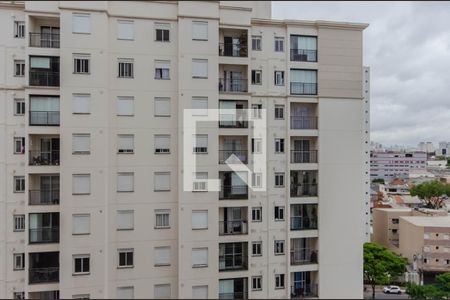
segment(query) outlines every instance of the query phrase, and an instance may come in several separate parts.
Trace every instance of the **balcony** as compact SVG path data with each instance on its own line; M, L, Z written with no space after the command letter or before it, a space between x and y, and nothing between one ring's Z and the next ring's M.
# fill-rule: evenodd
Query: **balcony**
M219 150L219 164L225 164L228 159L228 163L239 163L247 164L247 150ZM231 155L237 156L235 160L231 159Z
M247 241L242 243L219 243L219 271L229 271L248 270L248 260Z
M291 171L290 178L291 178L290 191L290 197L316 197L318 194L318 189L317 178L318 174L317 171Z
M225 43L219 43L219 56L234 57L247 57L248 55L248 50L247 45L244 45L239 42L229 42Z
M290 294L290 298L298 299L301 298L318 298L318 283L317 285L318 277L318 271L306 271L304 272L295 272L291 273Z
M225 208L219 208L219 235L223 236L228 235L239 235L248 234L247 209L247 207L227 207Z
M219 164L225 164L227 160L229 164L238 163L242 163L247 164L248 159L247 142L247 136L219 136ZM234 159L230 158L234 155Z
M223 200L242 199L248 199L248 186L246 185L221 185L221 190L219 194L219 200Z
M225 28L219 28L219 56L232 57L248 57L248 39L247 30L243 29Z
M305 130L310 129L317 129L318 127L318 121L317 117L313 116L291 116L290 119L291 123L290 128L293 129L301 129Z
M290 93L293 95L317 95L317 83L297 82L291 82L290 85Z
M41 56L30 56L29 86L58 87L60 84L60 74L59 57Z
M292 230L313 230L318 229L318 227L317 204L291 204L290 229Z
M247 85L248 87L247 80L248 79L239 79L223 78L219 78L219 92L247 92L248 90Z
M58 290L53 290L55 291L48 291L34 292L30 292L29 295L29 299L40 299L53 300L60 299L59 292Z
M29 273L29 284L48 283L55 283L59 282L59 252L41 252L37 253L29 253L29 266L30 264Z
M310 62L317 62L317 50L299 49L290 49L290 59L291 61Z
M290 129L300 129L304 130L317 129L318 127L317 108L317 104L313 103L297 103L293 102L290 106Z
M317 150L310 150L306 151L298 150L291 150L291 163L317 163Z
M60 48L60 34L58 33L34 33L30 32L29 35L29 43L30 47L49 48Z
M30 213L29 216L29 222L30 226L29 231L29 244L48 243L59 243L59 213Z
M29 144L29 166L58 166L60 163L60 140L58 135L30 135ZM34 189L40 189L39 187Z
M220 100L219 103L219 128L248 128L248 105L247 101Z
M29 205L58 205L60 201L60 193L59 189L52 189L50 190L29 190Z
M57 87L60 85L59 80L59 72L40 71L34 70L30 70L29 74L30 78L30 86L53 86Z
M30 150L29 153L30 154L29 159L29 165L32 166L50 165L54 166L58 166L60 163L60 151L58 150L43 151L39 150Z
M30 126L59 126L60 124L60 112L58 111L30 111L29 114L29 120Z
M248 299L248 282L247 278L234 278L230 279L219 279L219 299Z
M293 265L316 264L318 263L317 242L317 238L291 238L290 260L290 264Z

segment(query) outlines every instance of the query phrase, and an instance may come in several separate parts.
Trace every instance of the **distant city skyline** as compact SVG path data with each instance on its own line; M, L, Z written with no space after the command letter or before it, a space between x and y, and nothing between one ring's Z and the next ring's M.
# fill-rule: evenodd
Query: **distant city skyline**
M448 83L450 79L450 73L447 66L450 61L450 33L447 28L450 17L450 3L440 2L329 2L314 2L310 1L294 2L273 2L273 19L300 19L313 20L317 19L335 21L362 22L371 24L364 32L364 64L371 67L371 139L386 146L398 144L415 148L420 141L431 141L435 146L442 141L450 141L450 104Z

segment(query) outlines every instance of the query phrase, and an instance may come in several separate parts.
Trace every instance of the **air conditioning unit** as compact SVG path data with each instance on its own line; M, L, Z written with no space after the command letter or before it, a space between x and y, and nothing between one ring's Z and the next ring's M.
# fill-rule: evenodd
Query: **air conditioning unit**
M193 191L207 191L207 182L205 181L194 181L193 184Z

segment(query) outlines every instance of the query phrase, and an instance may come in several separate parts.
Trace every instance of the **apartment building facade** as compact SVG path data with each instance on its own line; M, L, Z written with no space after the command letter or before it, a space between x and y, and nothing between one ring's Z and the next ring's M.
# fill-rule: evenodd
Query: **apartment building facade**
M362 65L362 32L368 25L319 21L272 20L270 2L210 1L131 1L123 2L28 1L0 3L2 67L5 71L1 79L0 153L0 213L3 229L0 234L0 298L238 298L362 298L362 244L364 240L365 204L369 189L369 120L368 78ZM219 115L219 121L198 123L191 150L183 145L185 109L232 111ZM184 151L192 152L198 162L192 191L183 190ZM253 171L244 180L225 163L232 154ZM252 120L264 115L265 109L267 134L253 137ZM261 171L254 163L253 154L267 152L267 167ZM208 191L206 179L220 179L220 191ZM253 191L263 181L267 191Z
M372 151L370 155L370 179L379 179L392 180L398 178L408 178L411 170L425 171L427 163L427 153L419 151L407 152L394 152L396 151L378 152Z

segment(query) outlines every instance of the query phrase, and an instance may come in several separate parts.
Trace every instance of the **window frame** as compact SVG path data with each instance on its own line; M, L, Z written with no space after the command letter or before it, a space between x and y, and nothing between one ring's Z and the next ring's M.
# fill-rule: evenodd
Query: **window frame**
M117 210L116 213L116 231L127 231L134 230L134 210L131 210L126 209L122 210ZM128 215L126 214L131 214L132 216L132 223L131 227L128 228L120 227L118 223L119 223L119 215Z
M117 181L116 192L119 193L133 193L135 190L135 179L134 172L117 172ZM123 189L119 189L119 178L122 176L131 176L132 182L132 186L127 189L121 190Z
M253 276L251 277L252 283L252 287L251 285L252 291L262 291L262 275L258 275L260 276Z
M134 77L134 59L132 58L118 58L117 63L118 69L117 78L126 78L133 79Z
M13 32L14 38L25 38L26 33L25 22L26 21L16 20L14 22L14 34Z
M91 14L87 13L72 13L72 34L91 34ZM74 31L74 17L80 17L87 18L88 24L88 30L86 31Z
M133 154L135 153L134 149L135 143L134 137L136 136L133 134L117 134L117 154ZM120 149L119 141L121 137L124 138L128 138L132 137L132 144L133 144L131 149Z
M262 206L258 206L260 207L254 207L250 208L252 209L252 222L262 222ZM254 218L258 216L259 214L259 218ZM257 212L259 213L256 213Z
M73 267L72 270L72 274L73 276L88 275L90 274L90 254L74 254L72 257L72 263ZM76 260L81 260L81 262L80 266L82 270L78 272L77 273L76 266ZM88 261L88 269L86 272L84 269L84 260L87 259Z
M277 188L284 188L285 186L285 172L275 172L274 175L274 187ZM280 177L281 179L282 184L280 184Z
M191 249L191 262L192 268L207 268L209 265L209 251L208 247L196 247ZM192 261L192 255L194 251L205 251L206 249L206 264L194 264Z
M90 75L90 62L91 54L75 53L73 55L73 70L72 74L83 75ZM78 60L80 61L80 65L78 67L77 63L77 59ZM80 70L76 69L80 66ZM86 71L82 69L87 69L87 71Z
M252 51L262 51L262 35L252 35L251 38L252 47ZM255 40L255 44L254 42ZM258 42L259 40L259 44Z
M209 25L207 21L201 21L193 20L192 23L191 27L192 33L192 40L195 41L208 41L209 37ZM206 37L194 37L194 32L195 24L203 26L207 25L206 26Z
M259 257L263 256L263 254L262 241L252 241L252 245L251 256L254 257ZM254 250L260 250L258 251L254 252L256 251Z
M91 214L89 213L75 213L73 214L72 215L72 236L90 235L91 233ZM74 225L76 217L88 217L89 227L87 232L75 232L75 227Z
M254 69L256 70L251 70L251 78L252 76L251 84L254 85L262 85L262 70L260 69ZM259 78L259 81L256 80Z
M274 85L277 86L285 86L285 72L282 70L275 70L274 73ZM277 80L280 78L281 78L281 83Z
M284 52L285 39L284 37L276 36L274 38L274 52ZM281 44L281 48L280 46Z
M171 117L171 109L172 111L171 102L171 98L169 97L154 97L154 117ZM157 113L157 103L162 102L166 102L166 100L169 104L169 113L167 114L161 113Z
M162 172L154 172L154 187L153 191L156 192L170 192L171 190L171 172L169 171L163 172L165 171L160 171ZM168 189L164 189L156 188L155 179L156 181L156 176L158 176L159 175L169 175L169 185Z
M117 19L117 40L131 41L135 40L135 25L134 20ZM124 37L120 37L120 29L119 31L120 24L128 24L126 25L132 24L132 35L130 38Z
M91 134L89 133L72 133L72 155L89 155L91 154L90 147L91 143L90 142L91 138ZM88 137L89 139L89 148L88 150L80 151L74 151L74 143L75 137Z
M24 232L26 229L25 218L25 214L14 214L13 217L13 232ZM22 225L20 228L16 225Z
M275 205L274 208L274 221L277 222L281 222L285 221L285 206L277 205ZM282 218L280 218L280 214L282 214Z
M276 138L274 139L274 143L275 149L274 149L275 154L284 154L285 152L285 139L283 138Z
M14 181L14 193L25 193L25 187L26 183L25 180L25 176L15 176L13 177ZM17 189L18 185L19 183L19 189ZM19 181L21 182L18 182Z
M91 114L91 94L89 93L72 93L72 114L75 115L87 115ZM87 98L88 100L88 107L87 112L83 112L75 111L74 107L75 105L75 99L77 99L77 97L80 98Z
M170 229L171 227L170 223L171 215L171 210L169 209L155 209L154 212L155 218L154 229ZM158 216L160 216L160 218L159 218L162 224L158 224ZM167 225L166 226L165 221L167 221ZM167 217L164 216L167 215Z
M285 240L274 240L274 255L278 256L281 255L285 255ZM280 249L281 251L281 252L279 251Z
M90 195L91 193L91 174L85 173L81 174L72 174L72 195ZM87 192L75 192L73 186L74 179L78 177L88 177L89 179L89 191Z
M170 23L162 23L156 22L154 25L155 32L154 30L155 36L155 42L170 42L170 28ZM162 31L161 32L161 40L158 39L158 30ZM165 34L166 30L168 34L167 39L166 41L165 37ZM165 26L169 27L169 28L161 28ZM160 28L157 27L159 26Z
M285 105L283 104L275 104L274 107L274 119L277 120L284 120L285 118ZM280 117L280 113L281 111L281 115Z
M117 96L116 99L116 116L121 117L131 117L135 116L135 100L134 96ZM119 106L120 101L127 101L127 102L131 101L131 112L120 112L119 110L120 104Z
M25 145L26 145L25 141L25 137L14 137L14 150L13 154L16 155L20 155L25 154ZM19 148L20 146L20 150L18 152L17 150L17 142L19 142L20 143Z
M154 257L157 250L158 249L163 249L167 250L168 248L169 254L169 262L162 263L158 263L154 262L154 267L164 267L171 266L171 247L169 246L158 246L154 247Z
M118 258L117 265L117 269L123 269L134 268L134 260L135 262L134 255L134 248L121 248L117 249L117 260ZM121 254L125 254L124 259L125 264L123 265L121 265L121 257L120 259ZM131 252L131 263L133 264L129 264L130 257L129 256Z
M284 289L285 287L285 274L275 274L275 289Z
M171 135L169 134L155 134L154 137L154 154L156 155L165 154L169 154L171 153L170 149L171 143ZM157 148L157 139L159 138L168 138L169 143L168 148Z
M25 270L25 253L13 253L13 271L20 271ZM17 258L20 258L20 262L18 265L17 262Z
M191 74L193 79L208 79L208 72L209 64L208 59L206 59L192 58L192 64L191 62L192 70L192 74ZM195 75L194 72L194 68L195 64L205 64L206 62L206 75L202 76L203 75Z
M26 111L25 104L25 99L23 98L14 98L14 116L24 116Z
M14 62L14 77L24 77L25 75L25 60L21 59L15 59ZM19 66L19 68L16 67ZM19 72L16 71L19 70Z

